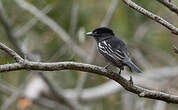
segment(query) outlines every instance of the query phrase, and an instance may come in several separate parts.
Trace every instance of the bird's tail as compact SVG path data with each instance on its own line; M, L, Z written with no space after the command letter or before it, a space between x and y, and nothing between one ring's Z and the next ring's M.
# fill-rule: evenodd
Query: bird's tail
M126 63L126 64L129 68L131 71L135 71L135 72L139 73L143 72L131 61L127 62Z

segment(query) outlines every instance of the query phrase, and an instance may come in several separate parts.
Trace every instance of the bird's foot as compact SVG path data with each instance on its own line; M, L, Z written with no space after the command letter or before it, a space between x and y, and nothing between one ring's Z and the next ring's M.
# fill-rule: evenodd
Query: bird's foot
M121 75L121 70L120 68L119 75Z
M133 80L131 75L129 81L132 86L133 84Z
M117 71L117 73L120 77L121 73L121 68L118 73Z
M111 64L109 62L105 67L104 65L104 69L108 69Z

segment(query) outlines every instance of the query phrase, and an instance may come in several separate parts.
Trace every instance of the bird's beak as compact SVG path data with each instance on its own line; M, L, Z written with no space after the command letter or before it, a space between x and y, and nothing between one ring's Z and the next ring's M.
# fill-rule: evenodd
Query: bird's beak
M86 35L88 36L92 36L94 34L91 32L87 32Z

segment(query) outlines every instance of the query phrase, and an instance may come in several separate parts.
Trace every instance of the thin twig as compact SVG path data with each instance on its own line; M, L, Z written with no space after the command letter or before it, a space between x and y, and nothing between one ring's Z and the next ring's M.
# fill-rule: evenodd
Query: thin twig
M19 63L22 62L23 62L23 58L21 56L20 58L20 54L19 56L16 52L9 48L5 45L1 43L0 44L0 49L4 51L11 56L12 56L12 59L13 57L15 61Z
M57 84L53 82L53 79L52 79L48 76L45 74L40 72L41 75L39 76L42 76L43 80L45 80L45 81L48 85L50 89L53 93L54 97L55 95L60 102L62 98L64 102L64 103L75 110L83 110L81 106L80 107L80 103L79 105L78 102L74 100L67 98L62 89L61 87L60 89L60 87L56 85Z
M30 4L24 1L20 0L18 0L17 3L19 3L21 7L29 11L42 21L42 22L46 24L54 30L58 35L62 37L64 36L65 38L69 38L69 40L63 40L68 42L65 43L72 45L74 52L75 52L81 57L84 59L85 59L87 55L81 54L79 54L84 52L79 51L82 49L76 48L75 44L73 47L73 42L68 41L70 40L70 39L68 35L64 33L66 32L65 31L60 29L62 28L58 26L57 23L56 23L48 17L43 15L39 10L36 9L38 8L33 8L35 7ZM26 4L25 5L25 6L22 5ZM112 14L111 15L112 17ZM49 21L51 22L48 22Z
M69 32L71 36L75 36L75 32L77 25L78 19L79 5L78 1L76 1L74 0L73 3L71 11L70 24L70 28Z
M24 55L23 54L20 50L21 50L20 45L19 47L18 42L15 38L14 33L13 35L13 30L10 28L12 27L8 19L4 9L3 7L3 3L2 5L0 1L0 22L2 23L3 27L5 30L8 38L12 43L15 48L20 55Z
M75 90L77 91L77 97L75 98L79 99L82 91L82 89L85 83L86 79L88 75L88 73L84 72L82 72L82 74L80 76ZM94 61L96 52L95 49L96 51L96 46L93 44L91 48L91 51L89 53L91 54L87 57L89 58L86 58L85 62L90 64L91 63Z
M2 104L1 109L2 110L8 110L9 106L17 100L22 94L23 89L26 82L24 83L22 83L18 89L19 90L15 90L7 100ZM31 75L30 73L25 79L24 81L27 81L25 80L29 78L27 77L31 77Z
M103 20L101 23L101 26L108 26L115 11L118 5L119 1L120 0L112 0L107 11Z
M177 14L178 16L178 7L172 3L167 0L156 0L165 6L173 12Z
M18 36L18 38L28 32L39 20L38 19L34 17L35 18L30 19L30 21L29 21L24 25L19 28L15 29L14 33L17 38ZM52 5L49 5L45 6L42 10L42 12L46 14L50 12L52 9Z
M54 110L72 110L66 106L63 105L58 103L59 102L55 102L55 101L44 98L41 98L37 100L36 99L35 103L42 106L42 108L43 106L45 110L47 109Z
M62 108L66 108L66 110L68 110L66 107L66 106L60 104L54 101L50 100L46 98L39 98L39 99L34 101L34 104L36 104L41 106L52 110L56 110L57 107L57 109ZM19 89L11 86L7 84L3 83L5 82L0 81L0 92L4 94L9 96L10 95L14 93L19 92L20 92L21 96L25 95L24 94L21 90L19 91Z
M79 55L82 59L85 59L86 55L87 56L85 52L76 44L75 43L75 42L71 40L71 38L65 31L64 29L63 31L63 28L59 26L56 22L46 15L36 8L36 7L29 3L23 0L15 0L18 5L25 10L30 12L32 14L42 22L51 28L65 43L69 45L67 46L72 46L70 47L74 50L72 51Z
M153 20L159 23L168 29L174 34L178 35L178 28L177 28L172 24L168 22L164 19L157 15L152 13L152 12L149 11L136 4L136 3L131 0L121 0L130 7L134 9L140 13L141 13Z

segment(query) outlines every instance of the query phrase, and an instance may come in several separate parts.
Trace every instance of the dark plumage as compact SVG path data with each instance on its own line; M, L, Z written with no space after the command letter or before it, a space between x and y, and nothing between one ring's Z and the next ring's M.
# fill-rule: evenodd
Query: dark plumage
M97 42L97 46L100 53L113 65L119 68L120 68L120 73L122 69L123 70L124 70L124 66L128 66L132 73L132 71L134 71L140 73L141 71L131 60L130 56L129 58L129 53L127 48L124 42L115 36L112 30L106 27L100 27L91 32L88 32L87 35L92 36L94 37ZM107 65L106 67L108 67Z

